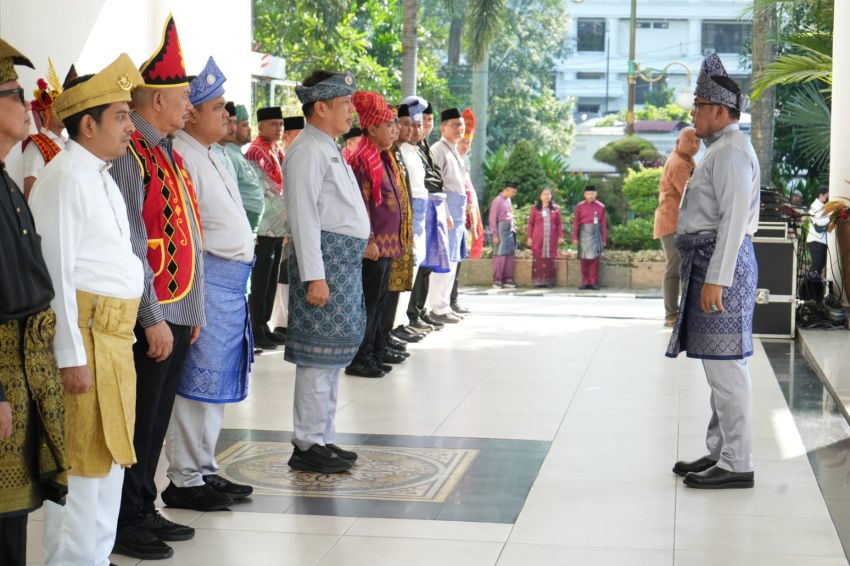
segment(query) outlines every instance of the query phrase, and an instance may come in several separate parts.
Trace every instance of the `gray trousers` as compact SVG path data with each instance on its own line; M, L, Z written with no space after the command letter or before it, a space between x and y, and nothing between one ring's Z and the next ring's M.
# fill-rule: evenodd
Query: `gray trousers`
M325 445L335 443L335 421L340 368L329 369L308 367L296 365L293 418L294 422L292 441L300 450L307 450L314 444Z
M718 462L718 467L733 472L753 472L752 441L752 390L751 377L747 360L711 360L703 359L703 364L711 391L710 403L712 410L712 416L707 429L706 444L710 457Z
M225 404L219 403L208 403L187 399L178 395L175 401L166 437L165 453L169 464L167 475L176 487L195 487L204 485L203 475L218 474L219 466L215 458L215 449L222 428Z
M679 310L680 286L680 276L681 258L674 244L675 234L668 234L660 238L666 261L665 271L663 281L663 292L665 311L665 318L677 317Z

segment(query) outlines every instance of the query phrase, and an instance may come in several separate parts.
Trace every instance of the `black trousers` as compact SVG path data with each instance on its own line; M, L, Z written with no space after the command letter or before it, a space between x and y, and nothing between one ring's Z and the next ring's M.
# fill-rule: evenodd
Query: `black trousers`
M191 327L168 323L173 335L173 351L165 361L157 362L146 354L149 347L143 328L137 324L135 330L136 342L133 347L135 366L137 374L136 401L136 415L134 437L134 446L138 462L125 471L118 527L130 524L143 513L154 510L157 491L154 479L171 415L179 379L190 345Z
M407 315L410 321L416 321L425 311L425 304L428 296L430 276L433 271L429 268L420 267L417 271L407 310Z
M456 305L458 298L459 276L463 262L461 261L457 263L455 277L452 290L450 296L450 305Z
M382 325L384 308L387 297L391 263L391 258L380 258L376 261L364 259L362 263L363 287L365 305L367 318L366 329L363 340L355 358L355 362L368 363L375 353L375 346L376 338Z
M282 238L276 237L258 236L255 249L256 261L251 274L251 294L249 299L252 323L256 329L267 323L271 317L279 276L282 252Z
M0 565L7 566L26 566L26 546L28 513L23 513L18 515L0 518Z
M820 242L808 242L808 247L811 258L811 270L822 276L827 260L827 256L828 246Z
M390 334L394 324L398 308L400 296L401 292L389 291L385 303L382 316L381 326L375 341L374 351L379 354L385 350L387 346Z

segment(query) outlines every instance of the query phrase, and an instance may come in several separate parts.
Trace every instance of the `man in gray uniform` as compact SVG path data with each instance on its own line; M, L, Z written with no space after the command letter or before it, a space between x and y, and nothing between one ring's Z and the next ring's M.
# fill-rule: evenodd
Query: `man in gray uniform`
M707 432L708 455L693 462L677 462L672 470L690 487L714 489L752 487L754 482L752 454L752 402L751 379L747 359L753 352L752 325L758 270L751 238L758 226L760 168L751 142L740 132L737 121L747 101L737 84L729 78L718 56L714 53L704 60L698 80L692 114L697 136L705 142L708 151L695 169L683 196L675 244L682 257L682 290L680 311L667 352L671 358L685 350L690 358L701 358L711 390L712 415Z
M348 470L357 458L357 454L334 445L336 403L340 369L349 365L357 352L365 332L366 316L363 297L361 264L370 234L370 221L357 181L335 140L351 128L354 108L350 100L356 89L353 74L315 71L295 88L308 124L290 147L283 168L288 214L293 244L288 265L290 286L288 330L285 359L296 364L294 402L293 455L288 464L294 469L324 473L336 473Z

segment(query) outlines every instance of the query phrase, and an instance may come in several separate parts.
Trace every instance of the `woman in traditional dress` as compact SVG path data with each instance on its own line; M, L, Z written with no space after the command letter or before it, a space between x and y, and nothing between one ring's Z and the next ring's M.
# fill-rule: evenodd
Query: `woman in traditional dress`
M556 279L556 266L555 261L558 255L558 245L564 242L561 212L560 208L552 201L552 193L550 189L544 187L539 196L538 201L531 210L527 227L527 244L533 251L532 280L534 287L554 287Z

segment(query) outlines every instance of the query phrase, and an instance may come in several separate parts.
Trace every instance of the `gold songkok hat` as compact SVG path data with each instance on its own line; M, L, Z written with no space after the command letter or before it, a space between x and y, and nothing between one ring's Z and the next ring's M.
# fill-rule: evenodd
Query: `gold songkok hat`
M27 66L34 69L33 63L24 55L5 41L0 38L0 84L16 80L19 78L14 68L15 65L20 65Z
M93 107L118 102L130 102L132 89L144 84L143 77L126 53L122 53L115 61L88 80L64 90L54 103L54 107L59 117L63 119Z

